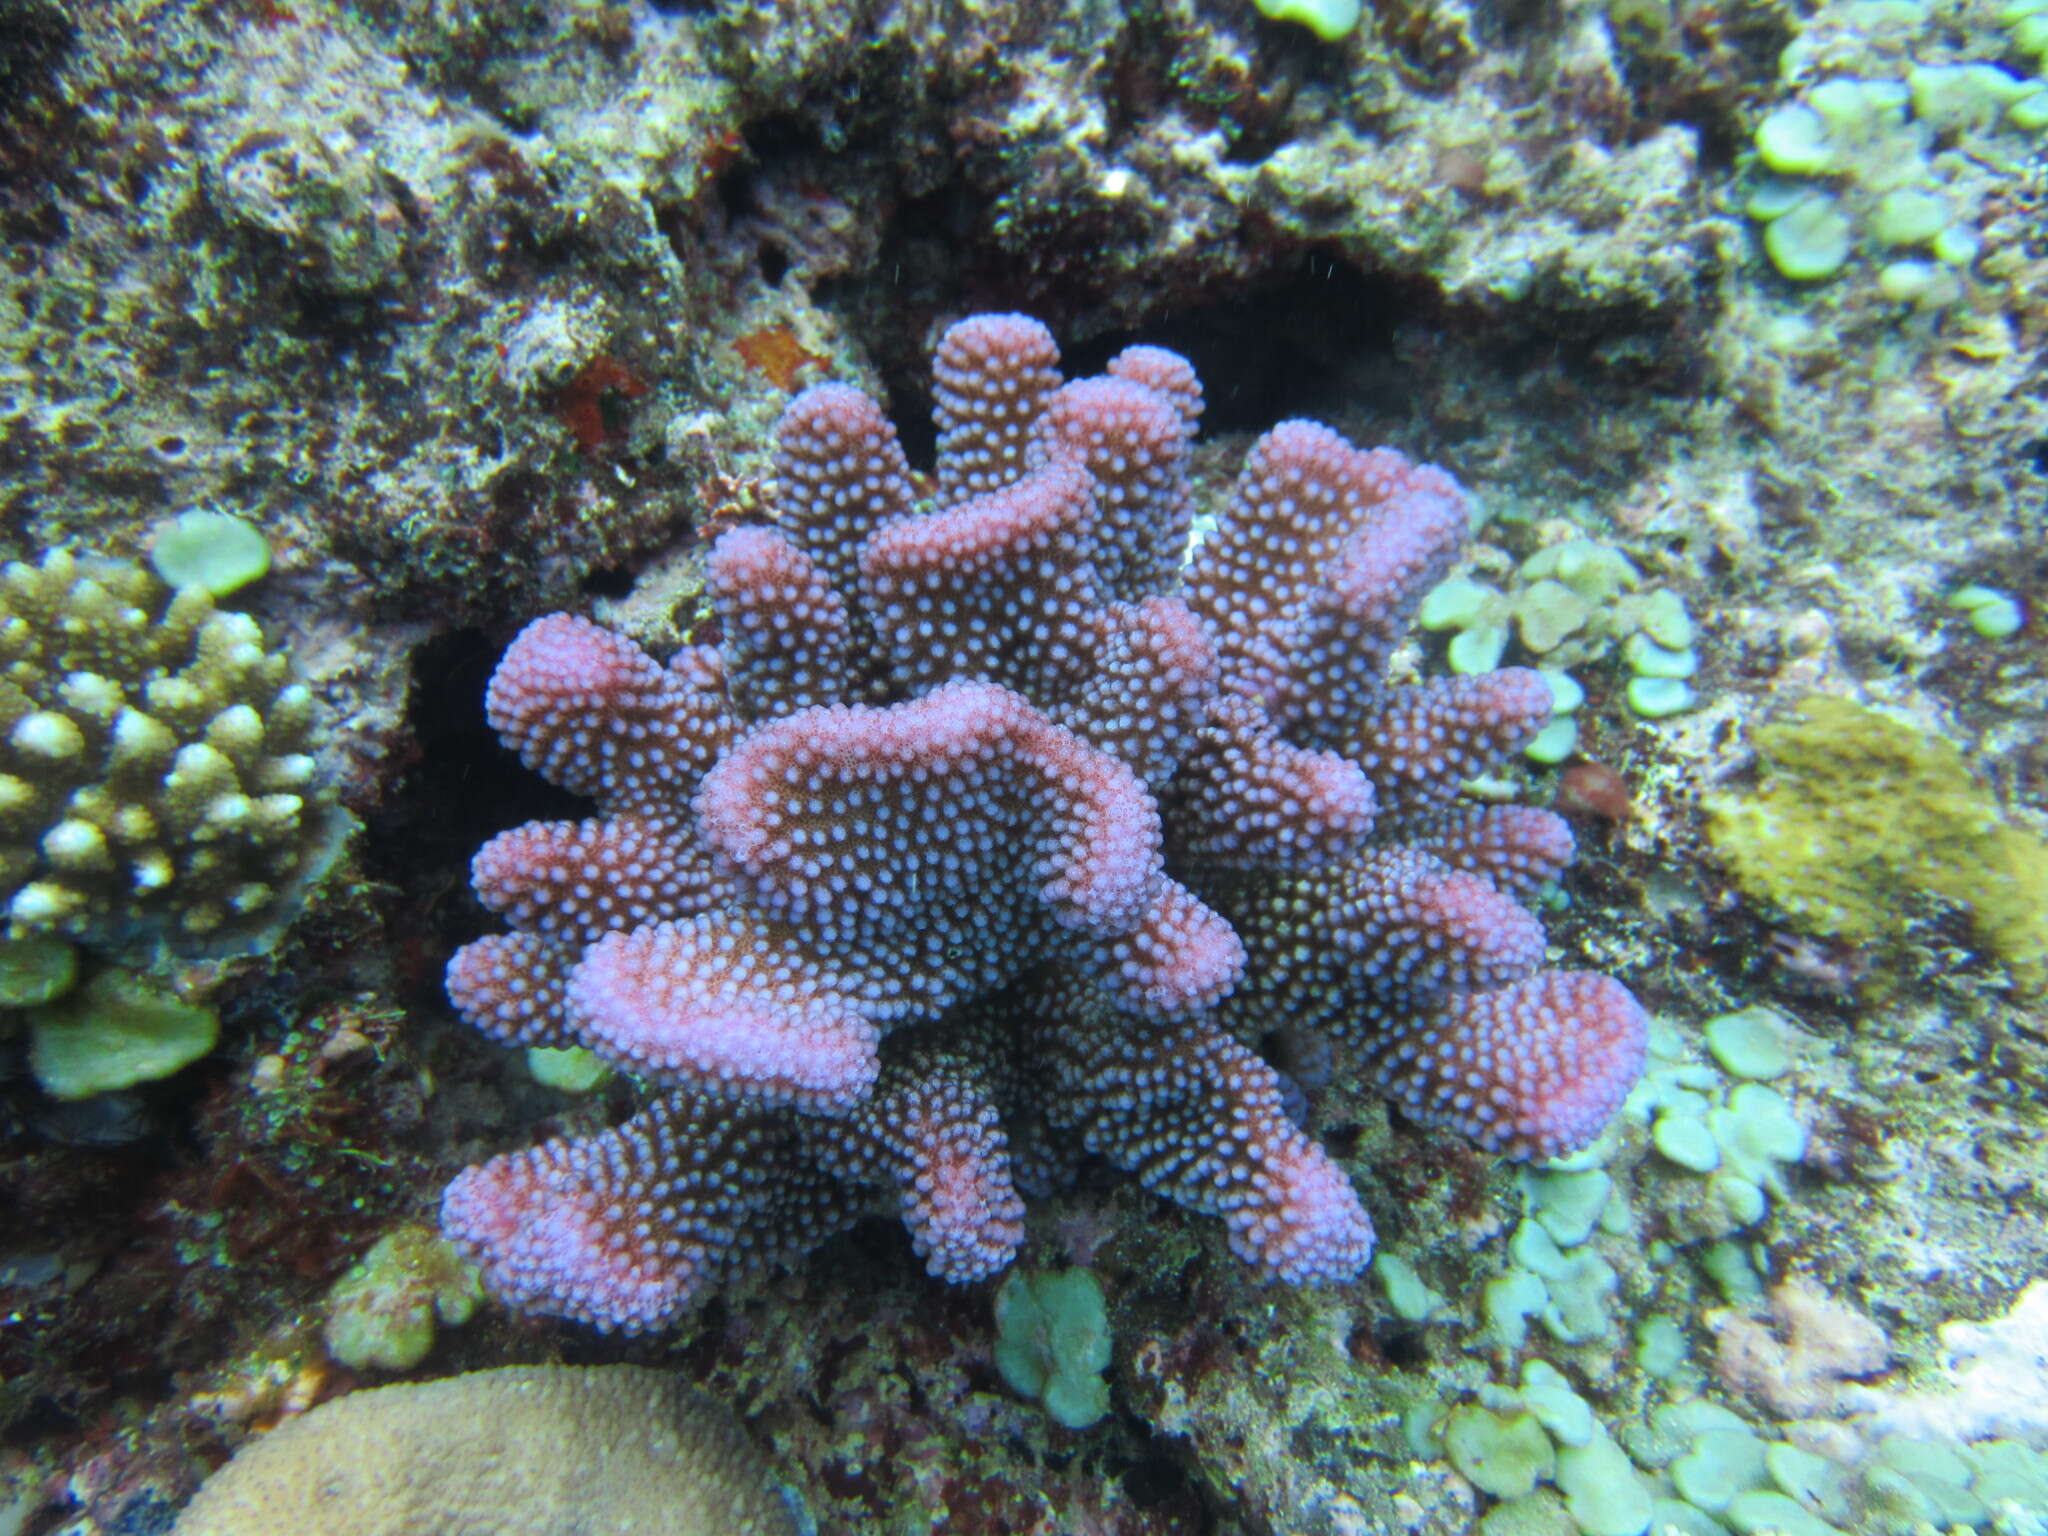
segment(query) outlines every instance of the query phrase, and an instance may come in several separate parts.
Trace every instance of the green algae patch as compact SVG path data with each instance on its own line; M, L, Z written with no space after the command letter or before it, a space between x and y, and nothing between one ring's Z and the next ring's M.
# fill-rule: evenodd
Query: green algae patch
M52 936L32 935L0 939L0 1006L25 1009L49 1002L69 991L78 974L76 952L70 944Z
M603 1085L613 1074L612 1069L588 1050L581 1047L558 1048L532 1045L526 1052L527 1069L536 1083L569 1094L586 1094Z
M1653 1508L1651 1493L1621 1448L1602 1429L1583 1447L1569 1447L1558 1455L1557 1479L1568 1509L1583 1536L1643 1536L1651 1527Z
M1469 1405L1453 1410L1443 1427L1444 1454L1456 1470L1480 1490L1497 1498L1508 1499L1529 1495L1539 1482L1549 1481L1556 1471L1556 1454L1552 1443L1534 1416L1527 1413L1506 1417Z
M996 1294L996 1362L1007 1383L1022 1396L1040 1401L1054 1420L1071 1429L1085 1429L1099 1420L1108 1409L1108 1388L1101 1374L1111 1360L1110 1334L1101 1286L1089 1270L1077 1268L1059 1272L1013 1269Z
M211 1051L218 1040L219 1021L212 1009L181 1001L129 972L109 969L81 989L31 1012L30 1066L37 1083L55 1099L76 1100L170 1076Z
M1360 0L1255 0L1258 10L1272 19L1300 23L1326 41L1336 41L1348 34L1357 25L1361 12Z
M1979 938L2030 989L2048 982L2048 843L2009 821L1954 745L1846 700L1814 696L1755 733L1763 776L1755 789L1705 799L1708 841L1746 894L1779 910L1795 929L1866 944L1902 937L1907 893L1921 890L1970 911Z
M479 1272L460 1257L444 1237L422 1226L404 1225L382 1237L329 1291L323 1341L331 1358L355 1370L406 1371L418 1365L432 1348L438 1322L454 1326L468 1321L483 1297Z
M216 597L227 595L261 578L270 569L271 555L265 536L251 522L231 514L205 510L191 510L160 522L155 528L149 552L150 565L168 586L177 589L197 587Z

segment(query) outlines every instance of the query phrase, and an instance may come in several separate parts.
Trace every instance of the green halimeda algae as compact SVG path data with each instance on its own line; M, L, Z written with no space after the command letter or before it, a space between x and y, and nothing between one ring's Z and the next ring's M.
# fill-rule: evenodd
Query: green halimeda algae
M1626 699L1632 711L1645 719L1660 719L1689 710L1696 700L1693 691L1685 682L1675 678L1640 675L1631 680L1626 692Z
M1717 1063L1733 1077L1758 1080L1776 1079L1791 1069L1792 1060L1782 1019L1770 1009L1755 1007L1712 1019L1703 1027L1707 1046Z
M219 1020L211 1009L182 1002L123 970L108 970L93 979L85 987L31 1012L30 1067L39 1085L55 1099L76 1100L169 1076L210 1052L218 1040Z
M1809 1512L1793 1500L1774 1490L1753 1490L1737 1496L1721 1514L1726 1526L1742 1536L1841 1536L1836 1528Z
M1551 1441L1533 1415L1526 1413L1505 1417L1478 1406L1466 1405L1453 1410L1445 1421L1442 1438L1445 1458L1478 1489L1497 1498L1511 1498L1532 1492L1538 1482L1550 1480L1556 1469L1556 1453Z
M1670 1465L1673 1486L1685 1501L1709 1513L1725 1509L1738 1495L1762 1486L1766 1482L1765 1442L1753 1432L1746 1430L1713 1430L1698 1436L1690 1450Z
M1412 1265L1394 1253L1382 1250L1374 1256L1373 1271L1380 1280L1391 1308L1404 1321L1423 1322L1443 1313L1447 1305L1445 1298L1423 1282Z
M529 1075L539 1084L568 1094L584 1094L592 1091L610 1079L613 1070L593 1053L582 1047L558 1047L532 1046L527 1048L526 1059Z
M1531 1360L1524 1365L1519 1397L1553 1438L1563 1446L1577 1447L1589 1444L1598 1427L1592 1409L1572 1388L1568 1380L1553 1366L1543 1360Z
M1666 1109L1658 1115L1652 1126L1652 1140L1657 1150L1668 1159L1694 1172L1709 1173L1718 1168L1721 1158L1720 1149L1703 1116Z
M221 512L193 510L158 523L149 551L150 565L172 589L198 588L216 597L229 594L261 578L270 568L270 549L261 531L243 518Z
M427 1228L408 1225L384 1235L329 1291L323 1342L332 1359L355 1370L409 1371L423 1360L434 1342L437 1321L454 1327L469 1320L483 1296L480 1273L460 1257L446 1239Z
M1764 248L1774 266L1786 279L1812 283L1835 275L1846 264L1851 250L1853 230L1849 220L1831 196L1812 192L1765 225Z
M1335 41L1345 36L1357 25L1361 12L1360 0L1254 0L1259 10L1272 19L1300 23L1327 41Z
M1532 1214L1560 1247L1574 1247L1586 1241L1598 1223L1614 1186L1611 1177L1599 1169L1571 1172L1523 1171L1519 1179Z
M1417 614L1422 629L1453 632L1445 653L1450 670L1468 676L1498 667L1513 639L1542 669L1553 686L1555 719L1524 749L1530 760L1545 764L1561 763L1577 749L1578 730L1568 717L1584 702L1584 690L1564 669L1596 662L1618 650L1634 675L1627 701L1640 717L1658 718L1692 708L1696 697L1682 682L1697 673L1700 657L1691 649L1696 628L1680 594L1662 586L1642 591L1643 574L1621 549L1583 536L1543 546L1518 565L1506 591L1467 576L1451 576L1427 594Z
M47 935L33 935L0 940L0 1007L27 1008L49 1002L69 990L77 975L77 951L63 940Z
M1958 589L1947 598L1948 606L1966 612L1973 631L1986 639L2006 639L2017 633L2025 621L2024 609L2007 594L1974 583Z
M1059 1272L1013 1269L997 1292L995 1360L1007 1383L1022 1396L1040 1400L1053 1419L1071 1429L1083 1429L1095 1423L1108 1409L1108 1389L1100 1374L1110 1362L1111 1350L1103 1293L1091 1271L1076 1268Z
M1540 1488L1530 1494L1497 1504L1483 1515L1475 1528L1476 1536L1580 1536L1559 1495L1550 1489Z
M1639 1472L1603 1428L1585 1446L1564 1448L1557 1457L1557 1483L1565 1496L1567 1507L1584 1536L1642 1536L1651 1528L1652 1497Z
M1645 1319L1637 1328L1636 1360L1646 1375L1659 1380L1673 1376L1684 1365L1689 1353L1689 1345L1684 1329L1671 1318L1660 1315Z

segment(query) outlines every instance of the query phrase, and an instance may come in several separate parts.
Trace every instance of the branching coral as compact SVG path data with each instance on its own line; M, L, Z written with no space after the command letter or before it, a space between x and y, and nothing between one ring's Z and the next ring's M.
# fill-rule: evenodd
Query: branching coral
M476 856L475 889L515 930L468 945L449 966L450 995L470 1022L506 1043L580 1043L667 1090L617 1131L504 1156L457 1177L443 1223L511 1304L633 1331L660 1325L721 1277L808 1247L877 1199L893 1200L933 1273L958 1282L1000 1270L1022 1241L1020 1183L1044 1184L1092 1151L1191 1209L1223 1217L1233 1249L1270 1276L1305 1283L1355 1275L1371 1253L1371 1226L1344 1174L1289 1112L1298 1095L1249 1045L1277 1033L1325 1032L1351 1047L1406 1112L1515 1157L1556 1155L1594 1137L1640 1071L1644 1019L1625 988L1601 976L1544 971L1541 927L1517 901L1569 861L1570 834L1547 812L1462 804L1458 788L1548 722L1551 690L1527 670L1395 686L1385 670L1419 600L1455 559L1469 515L1451 478L1301 421L1281 424L1254 447L1226 511L1183 573L1193 507L1186 466L1201 390L1185 360L1150 347L1123 352L1103 377L1061 384L1051 335L1022 316L979 316L948 331L937 354L937 504L920 510L894 431L864 395L828 384L798 397L777 429L778 523L727 532L710 558L720 645L688 647L663 668L620 637L565 614L537 620L510 648L489 690L491 723L534 769L599 803L599 819L515 828Z
M202 589L172 590L136 565L108 560L78 560L59 550L34 566L13 562L0 575L0 894L14 933L55 933L104 947L160 938L180 950L251 943L291 912L298 890L334 847L338 819L316 770L314 700L247 616L217 610Z

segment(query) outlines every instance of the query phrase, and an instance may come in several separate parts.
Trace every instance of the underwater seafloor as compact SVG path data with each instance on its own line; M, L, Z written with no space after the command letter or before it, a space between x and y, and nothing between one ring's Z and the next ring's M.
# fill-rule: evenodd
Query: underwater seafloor
M724 1405L818 1532L1594 1536L2048 1531L2048 378L2048 7L2039 0L1395 0L1267 17L1248 1L0 0L0 555L0 840L0 997L0 1533L161 1533L215 1467L331 1399L515 1363L649 1366ZM1394 663L1414 675L1533 665L1555 679L1557 718L1490 786L1565 817L1579 856L1539 898L1551 963L1618 977L1651 1016L1643 1078L1600 1141L1558 1165L1515 1164L1390 1109L1338 1061L1276 1059L1379 1232L1369 1273L1315 1288L1265 1281L1200 1217L1096 1161L1027 1212L1014 1289L931 1278L898 1223L880 1215L636 1338L512 1313L434 1233L448 1178L490 1154L620 1122L643 1098L628 1074L493 1044L457 1019L442 985L450 953L498 926L467 884L478 845L523 821L580 814L492 738L483 693L504 646L539 614L586 613L662 655L705 633L709 538L766 515L773 422L805 385L845 380L883 401L919 470L932 463L930 351L945 325L980 310L1035 314L1082 374L1133 342L1185 353L1205 386L1192 493L1213 514L1254 435L1295 416L1449 469L1473 501L1474 536ZM505 1431L518 1455L598 1456L572 1512L484 1511L467 1530L619 1530L640 1490L614 1489L586 1430ZM229 1529L438 1530L445 1514L329 1509L309 1525L260 1512ZM125 872L106 843L131 833L187 842ZM172 724L163 741L109 725L125 696ZM741 1529L658 1501L652 1529ZM83 766L100 729L145 769Z

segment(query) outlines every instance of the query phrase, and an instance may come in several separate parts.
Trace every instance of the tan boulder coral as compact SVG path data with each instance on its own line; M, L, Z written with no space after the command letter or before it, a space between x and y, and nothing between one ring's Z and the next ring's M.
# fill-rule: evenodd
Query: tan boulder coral
M171 588L137 564L52 552L35 565L13 562L0 572L0 899L14 934L52 933L106 948L159 938L180 952L257 947L290 915L302 886L330 859L342 823L315 767L315 701L246 615L216 609L204 590Z
M535 1366L491 1369L437 1381L369 1389L326 1403L247 1446L201 1488L173 1528L172 1536L268 1536L279 1531L341 1536L612 1536L660 1531L671 1536L794 1536L802 1529L790 1495L729 1412L667 1373L630 1366L577 1367Z

